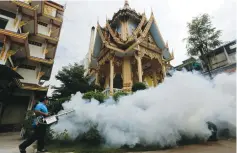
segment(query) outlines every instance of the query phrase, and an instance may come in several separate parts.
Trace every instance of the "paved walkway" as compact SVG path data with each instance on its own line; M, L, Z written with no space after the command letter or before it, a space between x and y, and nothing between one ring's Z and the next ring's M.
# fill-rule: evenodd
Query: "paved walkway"
M9 133L0 133L0 153L19 153L18 145L24 140L22 140L20 138L20 133L18 132L11 133L13 132ZM27 153L33 153L33 149L32 147L28 147L27 149Z

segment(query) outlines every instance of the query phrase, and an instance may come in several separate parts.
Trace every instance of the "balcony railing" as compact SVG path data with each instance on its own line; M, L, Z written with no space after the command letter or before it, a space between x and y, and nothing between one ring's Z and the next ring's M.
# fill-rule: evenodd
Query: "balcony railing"
M108 88L103 91L101 92L104 94L106 95L104 96L110 96L110 89ZM120 91L122 91L122 89L114 88L113 91L114 94Z
M48 64L50 65L54 63L54 60L52 59L45 59L34 57L29 57L30 60L43 63Z
M44 87L39 85L33 84L31 84L23 83L21 87L22 89L29 90L45 91L47 91L49 87L50 86L46 86Z

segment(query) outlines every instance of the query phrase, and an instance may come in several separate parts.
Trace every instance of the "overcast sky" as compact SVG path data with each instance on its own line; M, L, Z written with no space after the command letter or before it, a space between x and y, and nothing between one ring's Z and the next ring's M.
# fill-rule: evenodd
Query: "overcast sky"
M161 0L129 0L130 7L138 12L142 13L145 11L147 18L149 18L152 10L161 33L165 41L168 41L170 49L174 49L175 59L171 62L175 66L179 64L187 58L185 46L185 42L181 41L187 36L187 31L186 24L191 21L192 18L203 13L207 13L211 15L214 26L222 31L221 41L230 41L236 39L236 0ZM60 83L56 81L54 76L62 67L67 65L70 63L79 62L83 60L88 50L90 37L91 27L96 25L98 19L101 26L105 26L106 16L111 19L114 13L124 6L124 0L109 0L105 1L101 0L79 1L66 1L59 1L59 3L64 4L66 3L66 8L64 16L64 20L56 55L55 62L50 82L50 85L59 85ZM49 95L52 93L49 90Z

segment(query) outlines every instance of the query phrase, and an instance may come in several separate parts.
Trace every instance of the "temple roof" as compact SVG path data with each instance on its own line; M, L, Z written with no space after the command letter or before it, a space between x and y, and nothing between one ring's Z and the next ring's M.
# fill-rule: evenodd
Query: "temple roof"
M165 43L163 38L157 25L156 21L152 12L150 17L149 20L146 19L145 14L140 15L136 11L131 9L129 5L127 0L125 0L125 1L123 8L116 12L112 18L112 20L107 20L106 26L102 28L99 24L100 23L97 23L97 27L95 39L93 46L92 57L91 62L90 64L95 66L96 64L96 60L100 55L100 50L101 52L103 46L109 45L113 44L125 52L128 51L131 46L135 46L147 38L148 34L149 35L153 38L153 41L160 51L161 49L164 60L169 60L173 58L172 54L170 53L168 44ZM133 19L131 20L135 22L133 23L127 23L129 24L133 24L133 29L128 29L132 31L132 34L128 35L126 40L123 40L116 30L117 26L119 20L123 20L127 18L128 19ZM130 28L130 25L128 25L128 28Z
M114 26L118 20L122 19L120 18L128 17L128 16L133 18L134 19L139 21L141 19L142 15L138 13L133 9L131 9L127 0L125 0L124 6L121 10L120 8L119 11L115 13L114 14L112 18L112 20L109 20L109 24L112 26Z

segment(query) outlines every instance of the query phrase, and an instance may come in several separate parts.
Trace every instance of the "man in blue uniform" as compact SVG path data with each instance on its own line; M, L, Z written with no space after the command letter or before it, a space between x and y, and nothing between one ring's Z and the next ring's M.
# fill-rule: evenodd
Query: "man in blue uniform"
M38 152L47 152L47 151L44 147L44 139L46 132L46 125L44 124L38 124L35 119L32 124L32 125L34 129L34 133L25 141L21 144L19 145L20 153L26 153L25 149L29 146L34 142L37 140L37 148ZM48 100L49 99L45 97L45 98L40 99L40 102L36 105L34 109L36 116L37 117L41 116L45 117L49 116L47 106Z

